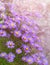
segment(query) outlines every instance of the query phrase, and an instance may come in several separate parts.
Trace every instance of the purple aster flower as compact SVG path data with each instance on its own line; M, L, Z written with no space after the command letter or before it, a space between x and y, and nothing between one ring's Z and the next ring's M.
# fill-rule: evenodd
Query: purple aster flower
M33 37L34 42L41 42L41 40L39 38L36 34L32 34L32 39Z
M44 65L48 65L48 61L44 53L40 52L39 51L40 60L41 58L41 63L38 63Z
M48 61L45 57L42 61L42 65L48 65Z
M22 40L25 42L33 43L34 41L34 40L31 35L30 33L26 33L22 35Z
M21 37L22 33L21 35L21 31L15 30L14 32L14 36L17 37Z
M32 46L36 43L31 42L30 45Z
M21 54L22 52L23 51L19 48L17 48L16 51L17 54Z
M38 25L34 25L34 29L35 31L39 31L39 29Z
M40 51L44 50L43 49L39 44L34 44L34 48L35 48Z
M7 27L9 23L10 25L10 20L6 19L4 22L5 25L6 23Z
M41 64L42 63L41 58L38 53L34 53L36 54L32 54L32 56L34 60L34 62L39 63L37 64Z
M25 24L24 23L21 27L21 30L25 32L28 32L30 30L29 26L28 26Z
M15 22L19 25L20 24L20 20L21 20L20 16L16 16L15 18Z
M36 39L36 34L35 30L31 28L29 32L30 35L33 39L35 37Z
M30 52L30 49L28 45L24 44L22 44L22 47L25 52L28 53Z
M29 43L34 43L34 40L30 35L28 39Z
M17 27L15 22L14 22L10 20L10 23L9 21L8 26L10 29L15 28Z
M14 48L15 47L15 43L12 41L8 41L6 44L7 47L10 48Z
M45 62L44 61L46 61L46 65L48 64L47 60L44 54L44 53L40 52L39 53L32 54L32 56L33 57L35 62L38 63L39 65L45 65ZM43 60L45 60L43 61Z
M32 54L32 58L33 57L35 62L37 62L37 60L38 56L39 58L38 53L34 53L36 54Z
M2 37L6 37L7 35L6 31L2 30L0 30L0 36Z
M28 42L28 37L25 33L23 36L22 34L22 41L27 42Z
M26 60L27 63L29 64L33 64L34 62L34 60L32 56L29 56Z
M41 42L41 41L38 36L34 35L32 36L35 42Z
M22 59L22 61L26 62L27 57L25 56L23 56Z
M6 52L2 52L1 54L0 52L0 57L6 58L4 57L8 54Z
M2 25L2 29L7 29L9 27L6 25Z
M13 62L15 60L12 58L7 57L9 58L5 59L9 62Z
M0 28L3 29L7 29L8 27L6 24L2 25L4 24L0 24Z
M15 57L15 56L11 51L10 53L6 55L5 59L9 62L13 62Z

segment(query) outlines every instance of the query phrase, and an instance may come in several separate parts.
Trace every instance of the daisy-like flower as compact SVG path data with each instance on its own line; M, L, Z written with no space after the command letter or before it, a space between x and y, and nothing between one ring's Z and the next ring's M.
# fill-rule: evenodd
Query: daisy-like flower
M15 43L12 41L8 41L6 44L7 47L10 48L14 48L15 47Z
M24 42L28 42L28 37L25 33L24 35L21 36L23 37L21 37Z
M34 40L30 35L28 38L29 43L33 43L34 41Z
M21 54L22 52L23 51L19 48L17 48L16 51L17 54Z
M27 57L25 56L23 56L22 59L22 61L26 62Z
M21 37L22 33L21 35L21 31L17 30L14 31L14 36L17 37Z
M8 26L10 29L15 28L17 27L15 22L14 22L10 20L10 23L9 21Z
M4 57L8 54L6 52L2 52L1 54L0 52L0 57L6 58Z
M15 57L15 53L14 55L11 51L10 53L6 55L5 59L9 62L13 62Z
M0 36L2 37L6 37L7 35L6 31L2 30L0 30Z
M25 52L28 53L30 52L30 49L28 45L24 44L22 44L22 47Z
M29 64L33 64L34 62L34 61L33 57L29 56L26 60L27 63Z
M25 24L24 23L21 27L21 30L27 33L30 29L29 26L28 26Z
M4 24L0 24L0 28L3 29L7 29L8 27L6 24L2 25Z

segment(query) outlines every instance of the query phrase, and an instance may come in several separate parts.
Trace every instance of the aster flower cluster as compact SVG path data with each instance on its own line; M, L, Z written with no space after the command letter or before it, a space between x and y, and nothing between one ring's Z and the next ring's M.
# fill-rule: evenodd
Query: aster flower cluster
M14 39L14 37L15 37L15 42L13 38L13 40L11 40L7 41L5 45L6 47L11 49L15 48L16 47L16 50L16 54L22 54L20 53L24 52L24 56L21 57L21 60L28 63L28 64L32 64L36 62L37 64L42 65L48 65L48 62L44 54L43 53L43 48L38 44L37 43L37 42L40 43L40 40L38 36L37 35L37 31L38 33L39 29L36 25L38 24L35 24L35 21L23 16L19 15L15 12L11 6L12 5L8 3L4 5L7 5L5 6L5 10L3 11L1 11L0 17L0 21L4 21L1 23L0 24L0 37L4 37L12 39L12 35ZM6 52L2 52L1 54L0 52L0 57L6 58L5 59L9 62L13 62L15 57L15 54L14 54L11 52L7 54ZM20 43L16 41L18 40L17 39L22 41ZM16 46L19 45L19 48L17 48ZM4 14L5 15L2 14L3 12Z
M15 57L15 53L14 55L11 51L8 55L6 52L2 52L1 54L0 52L0 58L4 58L9 62L13 62Z

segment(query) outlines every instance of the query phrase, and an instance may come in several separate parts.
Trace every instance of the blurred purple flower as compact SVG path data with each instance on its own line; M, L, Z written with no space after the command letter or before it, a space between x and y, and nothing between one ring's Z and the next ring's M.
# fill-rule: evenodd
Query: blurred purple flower
M6 37L7 35L6 31L2 30L0 30L0 36L2 37Z
M22 44L22 49L23 47L24 52L29 53L30 51L30 49L28 45L24 44Z
M0 57L6 58L4 57L8 54L6 52L2 52L1 54L0 52Z
M3 29L7 29L8 27L6 24L2 25L4 24L0 24L0 28Z
M26 62L27 57L25 56L24 56L20 59L22 59L22 61Z
M40 65L48 65L48 62L43 52L39 52L39 53L32 54L32 56L34 59L34 61Z
M16 51L17 54L21 54L22 52L23 51L19 48L17 48Z
M30 44L33 43L34 43L34 39L30 36L29 36L28 40Z
M27 42L28 42L28 37L25 33L24 35L22 35L21 39L22 37L22 41Z
M14 36L17 37L21 37L22 33L21 35L21 31L15 30L14 32Z
M34 48L35 48L40 51L43 51L43 48L38 44L34 44Z
M42 65L48 65L48 61L45 57L42 61Z
M12 41L8 41L6 44L7 47L10 48L14 48L15 47L15 43Z
M15 21L14 23L11 19L10 22L9 21L8 26L10 29L15 28L17 27Z
M15 57L15 53L14 55L11 51L10 53L6 55L5 59L9 62L13 62Z
M33 64L34 62L34 60L32 56L29 56L26 60L27 63L29 64Z
M21 30L27 33L28 33L29 29L30 30L29 26L25 25L27 24L22 24L21 26Z

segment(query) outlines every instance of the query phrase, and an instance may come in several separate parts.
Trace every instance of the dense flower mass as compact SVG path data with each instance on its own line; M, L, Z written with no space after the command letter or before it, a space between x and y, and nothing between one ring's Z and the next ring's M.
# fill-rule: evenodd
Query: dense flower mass
M44 53L43 55L43 50L42 46L41 46L37 43L40 43L40 40L37 34L38 29L39 30L38 26L35 25L37 25L34 20L32 20L28 18L17 14L18 13L14 11L12 7L12 6L14 6L9 3L4 4L7 5L3 8L6 9L2 11L0 8L1 13L0 14L0 21L4 21L0 23L0 37L4 37L10 39L10 40L6 42L5 46L7 46L7 48L12 48L10 49L14 48L12 49L16 48L16 52L14 53L19 54L22 54L23 51L24 56L21 57L21 60L29 64L33 64L35 62L40 65L48 65L48 62L46 57ZM15 54L11 52L7 54L6 52L2 52L1 54L0 52L0 57L6 58L5 59L9 62L13 62L15 57L16 57ZM3 13L5 14L2 14Z

